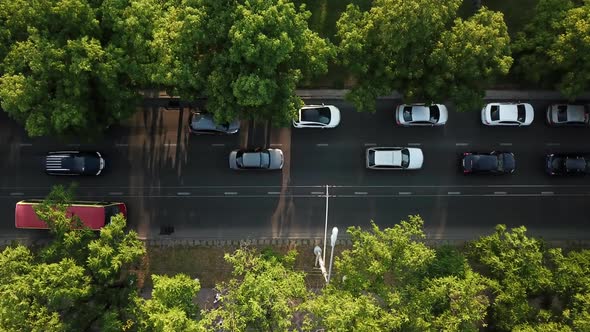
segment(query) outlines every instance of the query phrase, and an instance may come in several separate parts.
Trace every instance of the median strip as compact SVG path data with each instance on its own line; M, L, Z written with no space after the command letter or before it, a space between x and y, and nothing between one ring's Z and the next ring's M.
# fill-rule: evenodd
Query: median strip
M448 195L459 195L462 193L460 192L455 191L451 192L448 192Z

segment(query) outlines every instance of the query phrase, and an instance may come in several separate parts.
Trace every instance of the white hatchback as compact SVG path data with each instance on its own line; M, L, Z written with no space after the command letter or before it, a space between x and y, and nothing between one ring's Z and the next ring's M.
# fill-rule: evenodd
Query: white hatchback
M339 125L340 121L340 111L336 106L330 105L325 105L306 105L299 110L297 117L293 122L293 126L297 128L333 128Z
M534 116L534 110L531 104L525 103L490 103L485 105L481 112L481 118L482 124L490 126L528 126L533 122Z
M424 157L421 149L417 148L395 147L371 147L366 150L366 166L368 169L379 170L416 170L422 168Z

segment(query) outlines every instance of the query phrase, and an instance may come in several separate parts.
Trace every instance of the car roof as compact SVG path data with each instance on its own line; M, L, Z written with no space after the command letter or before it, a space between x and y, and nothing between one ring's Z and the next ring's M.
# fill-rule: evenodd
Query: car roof
M410 121L430 121L430 109L428 106L422 105L410 105L412 108L411 112L412 116L412 120Z
M401 150L375 150L374 154L375 166L401 166Z
M492 170L497 168L498 164L497 157L493 155L481 154L475 154L467 156L467 160L471 161L471 169L480 170Z
M261 159L260 152L245 152L242 156L242 162L245 167L260 167L261 165Z
M518 116L517 105L515 104L499 104L499 121L518 121Z

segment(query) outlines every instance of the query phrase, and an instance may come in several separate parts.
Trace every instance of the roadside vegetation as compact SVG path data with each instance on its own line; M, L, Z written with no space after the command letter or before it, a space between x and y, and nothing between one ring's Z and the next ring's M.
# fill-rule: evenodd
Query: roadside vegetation
M589 89L590 81L589 1L576 0L482 0L482 9L476 10L471 0L417 1L356 0L290 1L262 0L250 1L182 0L68 1L64 0L34 1L17 0L0 2L0 104L3 110L23 125L30 136L56 135L95 138L112 125L128 118L135 112L142 88L160 88L189 101L206 97L208 109L220 123L238 117L260 121L271 121L277 126L288 125L303 101L294 93L297 87L352 88L347 98L361 111L374 111L375 97L398 89L407 101L437 102L452 100L461 111L479 109L485 89L496 86L559 89L570 101Z
M331 282L327 286L319 274L309 275L296 266L297 252L258 251L251 247L242 247L223 256L232 273L215 282L220 295L214 305L199 309L195 301L202 284L193 276L171 270L146 277L145 248L135 232L125 230L125 220L120 214L98 233L81 229L79 221L67 215L66 210L72 196L70 191L57 186L37 211L38 216L48 224L53 240L45 246L32 248L17 244L3 249L0 256L0 331L287 331L291 330L314 331L467 331L589 331L590 325L590 250L564 250L547 246L542 240L527 236L524 226L511 229L499 224L493 233L460 247L427 245L420 216L410 216L391 228L381 229L374 224L367 230L352 226L347 231L353 245L336 254ZM196 263L202 258L188 255L180 263L186 267ZM150 284L146 291L141 287Z

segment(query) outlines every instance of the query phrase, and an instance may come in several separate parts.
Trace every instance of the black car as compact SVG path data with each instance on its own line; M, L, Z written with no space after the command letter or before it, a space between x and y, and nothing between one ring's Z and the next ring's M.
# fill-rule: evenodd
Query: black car
M590 155L574 154L550 154L546 156L546 161L545 166L546 172L550 175L584 175L590 172Z
M515 161L514 154L510 152L505 152L493 151L488 153L467 152L463 154L462 161L462 166L464 174L506 174L513 173L515 169Z
M105 162L100 153L96 152L68 151L59 151L55 152L49 152L45 159L45 170L47 174L52 175L100 175L105 166Z

